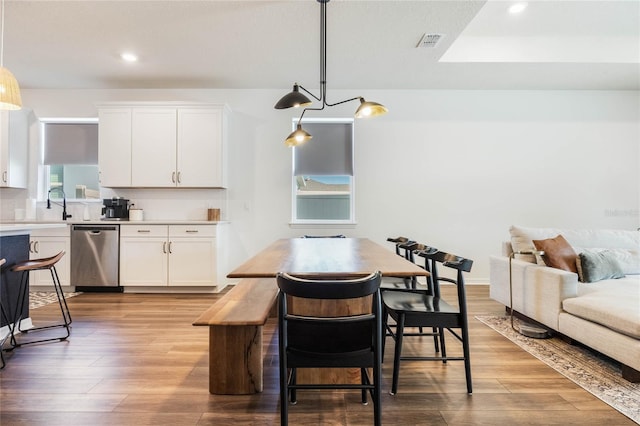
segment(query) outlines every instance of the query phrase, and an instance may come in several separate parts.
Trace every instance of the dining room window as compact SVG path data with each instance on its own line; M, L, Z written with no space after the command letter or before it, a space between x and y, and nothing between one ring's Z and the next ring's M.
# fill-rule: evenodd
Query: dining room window
M314 137L305 144L293 148L292 207L292 223L328 224L355 223L354 198L354 152L353 119L304 119L303 128ZM293 121L293 128L297 127L297 121Z
M41 199L46 198L49 190L53 190L50 195L52 199L61 199L63 190L67 199L100 200L98 157L98 120L82 119L43 119L41 123L42 127L42 172Z

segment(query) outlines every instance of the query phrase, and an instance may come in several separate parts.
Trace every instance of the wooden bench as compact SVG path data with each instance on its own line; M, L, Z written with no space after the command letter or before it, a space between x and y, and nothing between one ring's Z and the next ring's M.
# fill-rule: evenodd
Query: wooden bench
M197 326L209 326L209 393L214 394L251 394L263 391L263 370L262 329L275 306L278 290L275 278L248 278L240 281L226 294L199 317L192 325Z

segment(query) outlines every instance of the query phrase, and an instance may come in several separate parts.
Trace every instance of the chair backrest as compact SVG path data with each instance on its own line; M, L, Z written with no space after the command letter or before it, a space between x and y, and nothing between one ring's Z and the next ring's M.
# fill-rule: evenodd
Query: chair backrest
M277 274L277 283L280 290L278 297L280 343L281 358L284 354L283 351L290 355L287 362L302 363L301 359L305 359L313 365L322 366L340 366L340 362L332 357L325 359L321 354L330 354L336 356L340 354L361 354L370 366L378 355L382 337L381 305L379 291L381 275L378 271L363 277L346 279L340 279L333 276L327 276L316 279L302 278L283 273ZM307 316L301 313L289 314L287 306L287 296L311 299L351 299L371 296L371 312L362 314L337 317L327 317ZM309 354L315 354L311 361L307 360Z
M364 297L375 293L379 289L381 273L376 272L365 276L349 277L336 277L335 275L321 274L317 275L312 278L296 276L291 275L287 273L281 273L277 274L277 282L279 289L284 293L296 297L314 299L343 299Z
M431 261L431 274L434 285L434 295L440 298L440 290L439 283L444 281L455 284L457 287L458 300L461 312L466 311L466 296L464 286L464 279L463 272L470 272L473 264L472 260L442 251L433 250L431 251L424 251L417 254ZM438 265L450 268L456 270L456 278L443 277L439 275Z

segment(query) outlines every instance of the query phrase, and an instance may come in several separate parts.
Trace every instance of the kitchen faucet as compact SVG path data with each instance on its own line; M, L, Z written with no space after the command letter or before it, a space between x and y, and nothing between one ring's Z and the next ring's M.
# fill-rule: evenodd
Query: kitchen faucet
M62 220L66 222L67 218L72 218L72 215L68 214L67 215L66 204L66 195L64 191L60 188L52 188L48 191L47 200L47 209L51 209L51 203L50 196L51 192L56 191L58 191L62 193L63 198L63 202L62 206L63 210L62 215ZM60 205L59 203L54 202L54 204Z

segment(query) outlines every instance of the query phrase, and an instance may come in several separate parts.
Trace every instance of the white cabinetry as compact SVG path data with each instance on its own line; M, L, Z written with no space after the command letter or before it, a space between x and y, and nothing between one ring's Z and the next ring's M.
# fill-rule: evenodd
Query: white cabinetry
M65 254L56 265L56 270L62 286L70 286L70 236L68 227L62 228L42 229L34 230L31 235L29 248L30 252L30 259L36 259L50 257L64 250ZM31 272L30 279L30 286L45 286L52 287L53 284L51 274L48 270Z
M197 105L156 103L136 104L99 105L99 132L101 184L107 187L152 187L221 188L226 187L226 123L227 107L218 105L202 104ZM121 176L113 176L118 174L121 169Z
M221 285L218 274L218 239L216 235L217 225L122 225L121 230L120 255L120 285L125 286L212 286Z
M27 160L28 140L28 131L29 125L26 111L21 110L19 111L0 111L0 187L27 188L27 171L28 165Z
M106 187L122 187L131 186L131 145L132 137L131 133L132 113L130 108L105 108L99 110L99 177L100 185Z

